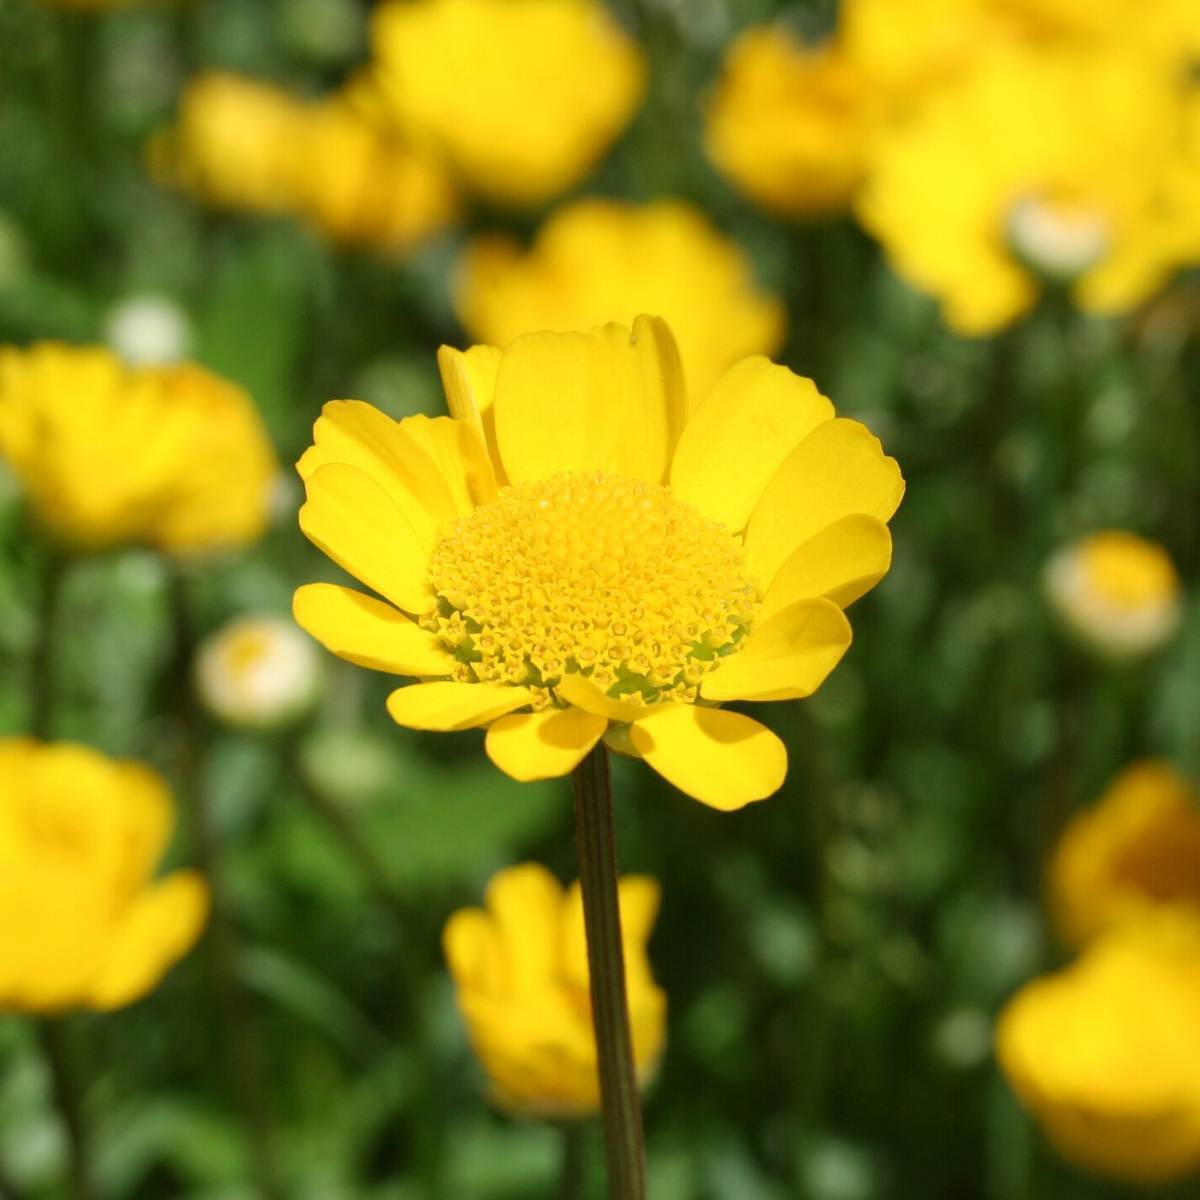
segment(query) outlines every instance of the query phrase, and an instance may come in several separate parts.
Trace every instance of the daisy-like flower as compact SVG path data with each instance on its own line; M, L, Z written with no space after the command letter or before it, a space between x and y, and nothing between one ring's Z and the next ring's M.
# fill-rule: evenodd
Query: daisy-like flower
M599 741L642 758L680 789L716 808L732 809L774 793L786 775L786 751L777 736L748 716L719 707L728 700L787 700L810 695L839 661L852 639L843 608L876 584L891 564L888 521L904 493L900 471L864 425L841 418L811 382L756 356L734 365L695 406L686 394L674 339L661 319L642 316L629 329L612 324L588 333L528 333L505 348L442 349L439 360L453 419L414 417L397 423L359 401L332 401L315 425L315 443L297 464L308 494L299 521L309 539L378 596L328 584L302 586L294 600L296 620L328 648L353 662L420 680L391 694L388 711L400 725L439 732L486 726L488 754L501 769L520 781L567 775Z

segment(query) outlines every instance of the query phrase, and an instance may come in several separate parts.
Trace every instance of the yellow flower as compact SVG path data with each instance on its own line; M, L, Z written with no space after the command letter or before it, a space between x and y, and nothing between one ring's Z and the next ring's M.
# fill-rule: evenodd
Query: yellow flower
M298 213L336 241L367 244L399 252L443 230L459 215L458 193L441 161L428 152L381 131L341 100L334 99L308 106L300 136L304 148L295 183L295 207Z
M1124 42L1141 52L1184 61L1200 52L1200 9L1193 0L992 0L997 4L1007 2L1044 32L1052 35L1105 42Z
M721 77L707 111L705 138L709 158L745 194L768 210L785 215L801 215L846 209L865 169L872 102L869 82L837 46L828 44L811 49L778 26L753 27L735 39L727 52Z
M997 1025L996 1046L999 1061L1019 1099L1030 1109L1057 1150L1075 1164L1104 1175L1146 1185L1172 1182L1200 1168L1200 931L1193 919L1167 918L1153 926L1129 928L1103 937L1072 967L1027 985L1006 1007Z
M1148 297L1179 264L1174 256L1176 214L1167 212L1169 177L1178 164L1187 111L1187 94L1172 74L1135 55L1028 50L992 58L955 84L932 91L908 120L894 123L879 135L870 176L857 204L862 221L883 243L897 272L940 299L947 323L965 334L985 334L1001 328L1031 307L1040 293L1040 274L1073 279L1073 300L1088 310L1107 313L1124 311Z
M184 554L237 546L257 538L267 524L270 492L278 474L275 457L251 400L241 389L198 367L189 365L128 369L107 349L42 343L25 350L0 346L0 454L22 483L34 514L48 530L79 549L97 549L136 541L172 553Z
M1100 653L1115 659L1133 658L1152 652L1167 642L1176 633L1182 616L1181 585L1173 563L1163 547L1126 531L1107 529L1062 548L1047 564L1044 582L1048 598L1060 616L1079 637Z
M669 324L677 337L690 388L702 395L730 365L749 354L774 352L782 342L786 313L778 298L755 290L749 266L739 247L716 231L700 211L683 202L666 200L640 206L602 199L584 199L563 207L545 223L527 254L510 238L500 235L482 236L469 247L460 266L454 302L470 338L503 346L528 330L589 330L611 318L630 320L639 312L658 312Z
M311 541L383 599L328 584L300 588L293 606L298 622L329 649L354 663L423 680L391 694L388 711L400 725L439 732L487 726L486 752L501 769L521 780L567 775L607 732L609 745L640 756L677 787L711 806L729 810L774 793L786 774L786 751L774 734L747 716L716 707L726 700L787 700L812 694L844 654L852 634L842 609L879 581L891 562L887 522L904 493L899 468L862 424L840 418L812 383L756 355L732 367L696 406L688 399L673 338L661 319L639 316L631 330L613 323L589 333L525 334L502 351L486 345L438 355L453 419L416 417L397 423L363 403L340 400L327 405L298 468L308 491L299 523Z
M182 870L157 881L151 877L170 836L172 817L170 794L160 776L138 763L113 761L85 747L12 738L0 740L0 1001L0 1011L55 1012L77 1008L108 1010L127 1005L154 988L168 968L193 946L209 908L207 887L196 873Z
M305 712L315 702L319 680L319 669L314 646L290 621L274 615L242 617L230 622L204 640L197 654L195 671L198 690L207 708L217 717L233 725L270 729L285 725Z
M533 863L500 871L487 886L487 909L469 908L454 913L443 931L444 951L457 988L458 1000L476 1054L489 1079L495 1102L506 1110L545 1118L584 1117L600 1109L596 1046L593 1032L583 908L578 883L566 891L548 871ZM666 996L654 982L645 951L659 908L659 886L652 878L633 876L618 881L630 1024L636 1073L643 1087L655 1076L665 1040Z
M540 203L569 188L589 172L631 118L643 95L646 71L641 52L594 0L392 0L376 9L372 23L373 77L381 102L405 132L438 145L472 189L495 202L521 206Z
M188 191L218 206L299 216L335 240L401 251L443 229L457 217L460 203L444 164L431 153L378 128L349 96L309 102L274 86L221 72L209 72L192 79L184 93L175 125L151 139L150 167L161 183Z
M222 207L277 213L294 208L295 180L303 164L305 105L280 87L225 72L209 71L191 78L182 95L175 124L152 138L149 149L150 170L161 183L188 191Z
M1200 916L1200 797L1185 779L1165 763L1147 761L1128 767L1114 780L1095 806L1074 816L1062 834L1049 866L1049 897L1056 925L1064 942L1077 947L1115 924L1140 918L1150 908L1164 904L1188 905Z

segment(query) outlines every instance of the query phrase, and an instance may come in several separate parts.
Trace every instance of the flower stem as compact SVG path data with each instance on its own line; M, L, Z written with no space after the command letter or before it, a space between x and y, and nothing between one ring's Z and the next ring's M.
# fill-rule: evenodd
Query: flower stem
M171 576L175 648L171 685L179 739L179 788L190 822L190 836L195 862L206 878L211 896L211 911L205 940L210 978L217 1005L232 1084L240 1107L249 1145L258 1195L263 1200L283 1200L275 1164L261 1045L253 1026L249 1000L238 973L238 941L225 893L219 842L213 830L203 762L205 735L204 722L195 700L191 675L195 644L186 580L177 568Z
M607 748L599 743L575 770L572 778L576 825L576 835L588 955L593 1021L597 1050L610 1200L643 1200L645 1193L645 1167L641 1108L634 1068L625 981L625 971L618 896L618 880L611 785Z
M38 1019L36 1026L42 1052L50 1072L55 1103L67 1135L70 1158L71 1195L77 1200L92 1200L96 1193L92 1182L88 1141L77 1080L71 1067L65 1026L61 1018L47 1018Z
M54 654L61 594L66 565L64 559L56 549L45 545L41 564L35 619L37 623L30 663L29 698L29 731L35 738L46 740L53 733L56 683Z
M583 1200L585 1189L585 1160L584 1147L585 1127L578 1121L569 1121L561 1124L562 1150L559 1185L556 1195L557 1200Z

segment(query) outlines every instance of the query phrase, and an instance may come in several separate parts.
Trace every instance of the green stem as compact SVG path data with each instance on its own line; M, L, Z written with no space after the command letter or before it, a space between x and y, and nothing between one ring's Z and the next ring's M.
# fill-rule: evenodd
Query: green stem
M179 774L181 797L189 817L192 851L211 892L211 910L205 942L210 980L215 994L231 1078L249 1142L257 1190L262 1200L283 1200L275 1165L261 1045L254 1029L249 999L239 979L237 938L224 889L219 842L212 827L208 792L203 775L204 723L193 693L192 670L195 644L186 581L178 569L172 573L172 603L175 637L175 651L172 682L173 702L179 726Z
M88 1140L78 1084L71 1066L65 1026L60 1018L41 1018L35 1023L43 1056L50 1072L55 1103L67 1135L70 1160L71 1195L77 1200L92 1200L96 1194L92 1181Z
M66 568L65 559L53 548L47 546L44 552L38 589L35 638L30 662L29 701L30 708L29 729L34 737L44 740L51 736L54 728L54 713L56 697L55 660L55 649L62 584Z
M575 770L572 777L576 825L576 837L586 934L594 1031L596 1040L610 1200L645 1200L645 1167L641 1107L634 1067L628 1010L618 894L618 880L610 773L606 747L600 743Z
M560 1127L562 1139L562 1154L559 1186L556 1194L557 1200L583 1200L585 1179L585 1128L580 1122L564 1122Z

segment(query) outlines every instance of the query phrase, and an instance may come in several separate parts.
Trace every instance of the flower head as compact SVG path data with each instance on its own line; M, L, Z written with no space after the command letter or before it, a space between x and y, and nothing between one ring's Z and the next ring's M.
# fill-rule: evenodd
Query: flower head
M564 206L543 225L533 246L525 253L507 236L478 237L464 255L455 292L455 305L470 337L504 346L529 329L588 331L613 316L628 321L640 312L660 312L676 334L689 385L702 395L731 364L749 354L774 352L782 340L786 313L778 298L755 289L748 262L739 247L712 227L700 211L683 202L666 200L639 206L601 199L586 199Z
M22 483L33 512L47 529L79 549L97 549L137 541L171 553L186 554L238 546L259 536L267 523L270 490L278 474L275 456L250 398L238 387L198 367L185 365L129 370L107 349L42 343L28 349L0 348L0 454Z
M1073 300L1090 311L1113 313L1127 310L1159 288L1186 256L1184 231L1197 220L1179 201L1179 176L1193 178L1199 163L1186 139L1191 90L1153 61L1130 53L1037 48L992 57L952 85L930 91L907 120L890 123L878 136L870 176L857 204L863 222L883 243L899 274L939 298L947 323L965 334L985 334L1003 327L1035 304L1046 276L1071 283Z
M1148 909L1166 904L1190 906L1200 918L1200 798L1187 780L1165 763L1149 762L1137 763L1121 772L1094 806L1075 815L1058 841L1049 869L1050 904L1061 935L1068 944L1081 945L1105 929L1143 916Z
M489 1079L496 1104L511 1111L550 1118L583 1117L599 1111L597 1055L592 1022L585 929L579 884L565 891L549 872L533 863L500 871L488 884L485 909L467 908L453 914L443 933L444 948L476 1055ZM619 898L633 1054L638 1078L644 1086L656 1072L665 1039L666 997L653 981L646 950L659 906L659 886L652 878L631 876L619 880Z
M1087 1170L1140 1184L1160 1184L1179 1179L1200 1168L1200 927L1193 919L1165 918L1151 925L1132 927L1104 936L1070 968L1027 985L1004 1009L996 1030L996 1053L1013 1089L1063 1156Z
M518 780L566 775L606 734L610 746L636 754L685 792L725 810L772 794L783 782L787 758L781 741L751 718L718 707L725 700L787 700L812 694L850 645L850 628L842 610L886 574L892 549L886 525L904 493L899 468L862 424L839 418L811 382L755 356L730 367L698 405L689 402L671 332L658 318L639 317L631 330L612 324L588 333L530 334L498 348L443 349L439 359L454 419L415 417L397 423L358 401L332 402L315 425L315 443L297 464L308 494L299 521L308 538L383 599L332 585L303 586L294 598L297 621L328 648L352 662L422 680L391 694L388 711L402 726L443 731L487 726L487 754Z
M25 738L0 739L0 969L0 1011L55 1012L77 1008L108 1010L129 1004L153 988L168 968L192 947L206 918L208 899L207 888L196 873L182 870L157 881L152 876L171 833L171 796L160 776L140 764L114 761L79 745L39 743Z
M374 61L371 78L382 105L406 134L439 147L471 189L496 202L521 206L544 202L575 184L593 167L631 117L642 97L646 70L641 53L596 0L390 0L376 10L372 25Z
M1179 578L1170 557L1161 546L1125 531L1107 529L1061 549L1047 564L1044 583L1047 595L1058 614L1081 639L1103 655L1119 660L1139 657L1160 648L1174 635L1181 619L1181 590Z
M733 42L726 55L722 76L708 108L705 137L709 157L743 192L767 209L787 216L842 210L848 206L865 170L872 103L869 81L834 43L809 48L781 27L765 26L749 29Z
M228 724L269 729L288 724L310 708L317 696L319 669L313 645L288 620L273 616L249 616L235 619L205 639L198 651L195 668L197 688L207 708Z

